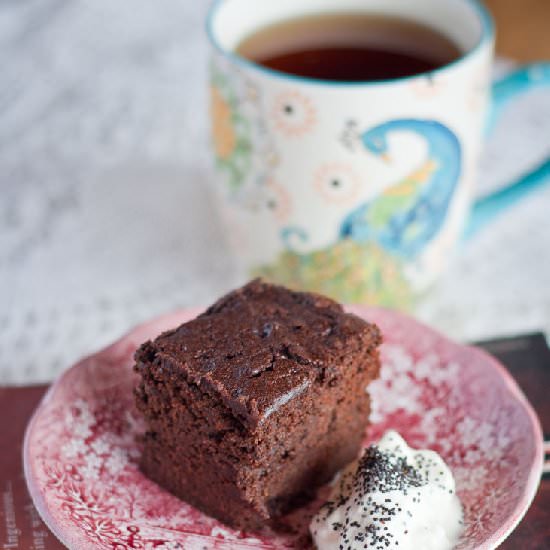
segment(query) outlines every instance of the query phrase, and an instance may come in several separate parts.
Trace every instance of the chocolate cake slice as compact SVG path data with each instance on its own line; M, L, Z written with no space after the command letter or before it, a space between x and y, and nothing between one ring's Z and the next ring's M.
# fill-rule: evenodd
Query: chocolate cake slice
M368 420L370 403L365 387L379 372L378 346L381 340L378 327L342 310L336 302L319 295L297 292L256 280L222 298L197 318L142 345L136 354L136 370L141 377L136 392L137 407L144 415L147 426L141 463L142 472L166 489L204 512L238 528L257 529L313 496L315 489L357 456Z

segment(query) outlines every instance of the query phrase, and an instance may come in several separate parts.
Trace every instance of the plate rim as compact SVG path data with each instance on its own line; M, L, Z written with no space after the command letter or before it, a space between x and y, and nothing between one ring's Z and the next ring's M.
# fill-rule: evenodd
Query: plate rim
M543 472L543 433L540 420L529 401L511 374L502 363L483 349L454 341L448 336L411 316L398 311L380 307L357 304L344 305L346 311L367 319L371 312L378 311L415 324L455 348L461 348L482 358L484 363L491 366L503 381L510 396L521 405L528 416L534 437L534 448L530 471L520 500L511 513L509 521L501 526L478 550L493 550L511 534L526 514L537 493ZM172 318L177 319L186 316L192 318L204 311L205 307L183 307L158 316L136 325L122 336L109 345L85 356L63 371L56 377L40 400L26 426L22 448L23 469L26 485L33 504L41 518L52 533L61 543L70 548L73 543L77 545L51 516L42 492L36 485L29 448L34 426L45 404L50 400L65 377L97 355L108 355L110 351L133 339L147 327Z
M391 311L419 325L425 330L454 346L466 350L473 355L481 356L485 363L491 365L499 374L511 395L523 406L529 418L534 435L534 448L531 468L522 498L511 515L509 523L504 525L484 544L475 550L493 550L503 543L519 524L529 509L538 491L543 472L544 458L543 444L544 438L542 427L538 415L517 382L509 371L499 360L483 349L475 345L463 344L453 340L445 334L435 329L423 322L409 315L399 312ZM357 305L345 306L353 311L389 311L385 308Z

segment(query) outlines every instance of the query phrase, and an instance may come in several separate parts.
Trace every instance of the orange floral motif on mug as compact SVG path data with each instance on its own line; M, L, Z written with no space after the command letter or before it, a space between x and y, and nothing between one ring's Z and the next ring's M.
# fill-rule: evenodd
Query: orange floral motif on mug
M361 184L361 179L357 173L347 163L335 162L322 165L315 173L314 180L314 186L321 196L330 203L343 204L351 202L355 200L360 190Z
M275 128L288 137L299 137L311 131L315 126L317 118L315 107L309 98L305 95L295 90L291 90L279 94L275 99L272 112L272 116Z
M217 87L211 86L210 104L212 124L212 134L215 152L218 157L224 160L231 156L236 146L237 138L232 122L232 112L231 107L222 95Z
M281 185L270 179L266 184L266 195L265 206L273 215L277 221L277 222L282 223L286 222L290 215L291 209L291 200L288 191Z

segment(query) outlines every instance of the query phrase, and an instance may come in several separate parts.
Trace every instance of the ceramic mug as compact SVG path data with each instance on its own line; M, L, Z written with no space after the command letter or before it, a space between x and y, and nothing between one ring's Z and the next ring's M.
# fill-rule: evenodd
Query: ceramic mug
M344 302L363 302L406 308L439 276L461 234L469 210L490 103L494 32L491 17L478 1L469 0L283 0L259 2L255 0L218 0L212 7L206 26L212 46L210 74L212 135L217 173L215 192L229 239L246 272L295 288L321 292ZM268 69L239 56L234 50L242 39L262 27L280 20L329 12L373 12L418 21L443 33L461 48L462 57L430 73L376 82L333 82L293 76ZM538 82L550 80L549 67L542 65L510 77L499 93L504 101Z

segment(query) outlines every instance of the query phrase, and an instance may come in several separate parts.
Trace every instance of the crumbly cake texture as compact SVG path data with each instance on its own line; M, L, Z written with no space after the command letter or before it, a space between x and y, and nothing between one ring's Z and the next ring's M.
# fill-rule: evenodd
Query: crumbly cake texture
M255 530L275 523L275 519L313 496L317 487L331 479L336 472L357 456L368 420L370 400L365 387L378 376L380 333L376 326L345 312L338 303L319 295L293 291L255 280L222 298L198 317L143 344L136 353L135 369L141 378L135 392L137 407L144 417L147 428L144 437L140 468L150 478L172 493L204 512L236 528Z

